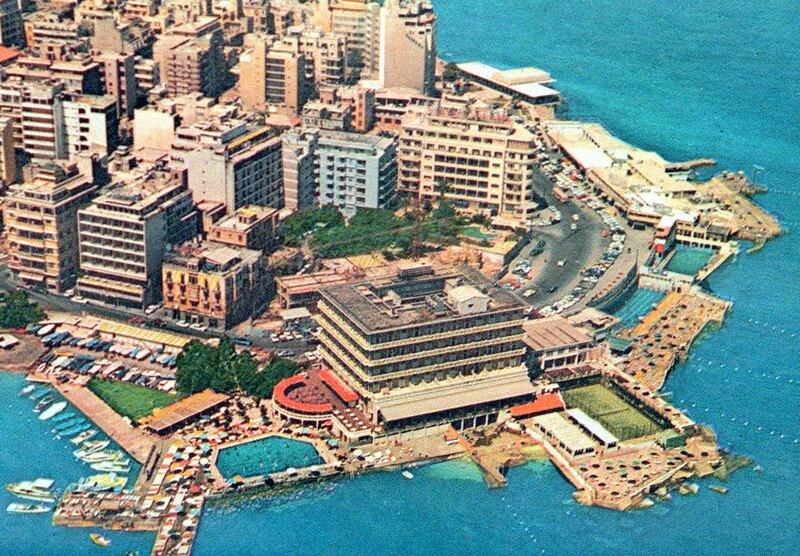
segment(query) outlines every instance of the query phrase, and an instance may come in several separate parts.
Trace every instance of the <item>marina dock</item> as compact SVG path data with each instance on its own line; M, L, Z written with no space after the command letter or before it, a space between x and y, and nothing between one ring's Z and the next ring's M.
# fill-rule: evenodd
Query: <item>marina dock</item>
M156 438L132 426L129 421L119 415L86 387L73 384L63 384L55 383L54 385L61 395L91 419L104 433L118 444L139 463L145 463L152 450L158 442Z

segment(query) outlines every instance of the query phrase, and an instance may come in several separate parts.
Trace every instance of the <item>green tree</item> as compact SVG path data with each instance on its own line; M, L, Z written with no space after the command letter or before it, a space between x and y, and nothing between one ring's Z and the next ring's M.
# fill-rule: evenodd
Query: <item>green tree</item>
M275 358L266 366L259 370L257 363L250 353L246 351L237 352L229 338L224 338L218 347L213 347L194 340L186 345L177 359L177 386L180 393L186 395L193 394L209 388L215 391L227 393L242 392L261 398L270 398L276 384L281 380L296 373L299 367L291 360Z
M298 369L297 364L290 360L282 358L275 358L257 374L256 379L257 385L251 393L256 396L265 399L271 397L275 387L280 381L297 373Z
M28 325L42 320L46 315L39 305L33 302L30 302L28 293L23 290L12 290L6 294L0 307L0 327L9 328L22 328Z
M452 82L457 80L460 76L460 71L455 63L449 62L445 65L442 76L443 81L448 82Z

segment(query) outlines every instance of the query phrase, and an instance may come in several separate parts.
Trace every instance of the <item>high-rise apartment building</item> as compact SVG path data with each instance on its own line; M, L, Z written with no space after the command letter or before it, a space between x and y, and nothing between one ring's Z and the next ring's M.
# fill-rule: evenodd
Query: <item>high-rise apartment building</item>
M38 169L32 180L24 183L18 189L7 196L4 214L4 224L8 234L9 268L17 280L28 287L41 287L53 292L60 293L74 286L78 271L78 250L77 211L88 203L95 194L97 187L90 178L80 174L74 166L63 168L54 164L48 164Z
M198 223L197 214L183 176L167 168L136 169L132 174L121 173L113 174L118 182L111 185L89 205L78 212L78 241L80 249L80 277L78 281L79 294L90 300L106 304L140 309L159 301L161 297L161 267L166 245L186 241L196 234Z
M297 50L303 55L306 81L314 83L318 87L326 85L336 85L343 84L347 78L347 36L330 33L326 33L314 28L301 27L290 29L291 34L284 37L285 41L296 44Z
M67 147L67 156L71 156L83 151L91 151L109 155L119 143L118 130L119 121L118 116L117 97L110 95L95 96L91 95L76 95L62 102L63 116Z
M218 120L199 121L193 125L178 128L173 146L173 158L182 161L188 171L188 182L196 203L205 200L225 203L228 214L245 205L258 205L283 208L283 185L281 165L281 142L280 131L276 128L251 124L238 120Z
M385 88L398 87L407 87L427 95L433 95L435 86L436 42L436 16L430 3L426 0L410 0L404 3L399 0L386 0L381 10L380 25L380 46L379 79L380 85Z
M478 111L433 108L423 112L409 112L403 117L398 148L398 188L425 201L433 201L442 195L458 208L495 215L524 219L535 207L532 198L536 150L533 134L507 117Z
M383 208L391 204L395 197L395 188L397 180L397 165L395 145L391 138L339 132L321 131L316 144L315 165L319 205L335 205L347 213L354 213L357 208Z
M379 73L380 27L380 4L370 0L320 0L317 4L312 22L324 31L345 36L347 40L347 47L349 55L348 65L356 69L360 68L360 77L368 79L376 79Z
M290 130L283 135L282 142L282 159L284 190L284 206L289 209L300 210L315 206L317 201L317 193L315 171L315 157L317 134L312 131Z
M106 94L114 96L117 100L118 113L120 118L132 118L137 99L136 62L134 54L120 54L109 52L97 55L95 59L103 65L103 71L105 90Z
M4 46L16 46L20 47L25 45L22 14L18 0L0 0L0 43Z
M251 38L248 42L249 48L241 54L239 63L240 71L239 90L243 105L247 110L265 110L269 108L297 115L310 95L310 87L305 72L305 59L298 49L298 45L290 42L276 41L264 36Z
M16 182L16 162L13 121L6 117L0 117L0 185L3 189L10 184Z
M216 17L204 17L169 29L153 46L153 60L159 64L160 72L160 81L164 83L169 94L176 95L194 92L199 92L210 97L218 97L227 88L228 72L223 50L224 40L221 25Z
M284 134L284 180L287 206L299 209L315 204L335 206L352 215L358 208L383 208L391 204L395 197L395 189L397 178L397 161L394 141L390 138L342 132L317 130L304 132L296 131Z
M365 410L375 424L387 432L407 430L434 425L452 424L457 430L496 422L500 410L531 399L533 390L523 359L523 304L514 296L494 285L476 270L466 267L453 272L434 275L427 266L402 268L396 279L380 283L369 282L345 284L322 288L319 303L320 351L326 364L365 400Z

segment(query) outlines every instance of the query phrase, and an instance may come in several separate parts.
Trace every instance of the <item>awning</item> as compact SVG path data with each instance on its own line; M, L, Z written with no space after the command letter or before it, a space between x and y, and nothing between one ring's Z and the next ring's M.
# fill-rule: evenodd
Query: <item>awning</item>
M502 382L492 379L465 384L448 385L447 387L433 389L384 401L377 401L378 408L383 418L387 422L395 421L424 415L510 399L533 394L534 389L525 371L511 377L503 377Z

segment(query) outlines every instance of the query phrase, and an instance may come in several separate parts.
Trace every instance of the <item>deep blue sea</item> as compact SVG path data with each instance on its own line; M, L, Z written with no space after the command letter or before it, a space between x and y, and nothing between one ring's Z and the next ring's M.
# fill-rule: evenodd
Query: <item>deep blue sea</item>
M795 237L800 224L800 14L796 2L767 0L623 1L593 0L433 0L439 15L440 55L456 61L478 60L501 67L534 65L551 72L568 101L570 116L601 122L621 138L675 160L712 156L724 168L751 171L754 164L765 168L761 179L772 190L758 200L779 217L790 233L753 255L742 255L710 278L710 288L735 304L724 326L703 338L666 383L674 401L696 419L712 426L725 446L754 458L764 469L738 472L728 481L729 493L723 496L703 488L696 497L676 497L647 511L620 513L574 505L569 484L546 462L512 470L506 490L488 490L470 464L452 462L419 470L412 482L395 474L373 474L270 500L208 510L202 520L195 555L412 554L416 555L485 554L667 554L672 555L797 554L800 543L800 293L800 248ZM7 453L0 463L2 481L40 474L79 475L64 452L17 422L27 416L2 375L0 402L6 410L0 420L0 438ZM46 519L15 518L0 514L4 553L93 553L99 550L86 546L84 533L48 527ZM143 538L114 534L114 553L122 552L124 538L135 544Z

